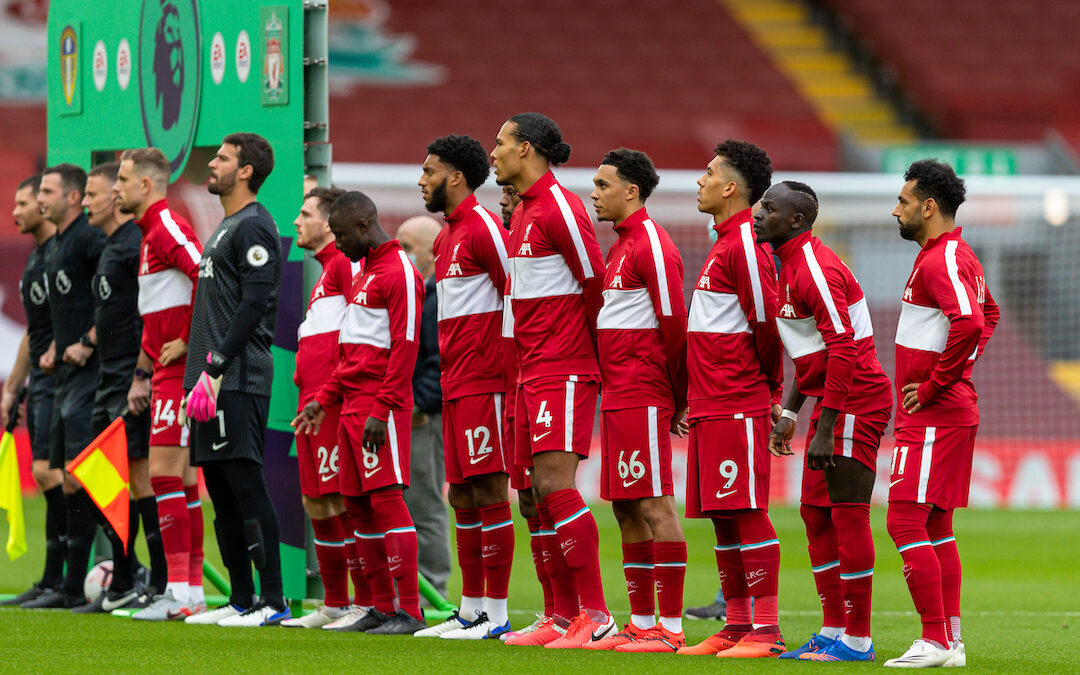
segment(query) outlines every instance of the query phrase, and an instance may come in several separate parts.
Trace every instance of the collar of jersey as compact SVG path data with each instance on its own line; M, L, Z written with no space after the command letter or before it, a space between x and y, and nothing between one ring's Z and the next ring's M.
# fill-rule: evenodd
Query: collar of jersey
M812 238L812 230L808 230L797 235L773 251L780 258L781 262L787 262L802 248L804 244Z

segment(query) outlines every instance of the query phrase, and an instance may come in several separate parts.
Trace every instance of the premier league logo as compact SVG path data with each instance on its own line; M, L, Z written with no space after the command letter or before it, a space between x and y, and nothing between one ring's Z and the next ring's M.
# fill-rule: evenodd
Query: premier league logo
M147 144L161 149L169 160L173 179L182 172L192 148L198 115L201 73L199 20L196 0L143 0L138 52L140 99L143 123Z

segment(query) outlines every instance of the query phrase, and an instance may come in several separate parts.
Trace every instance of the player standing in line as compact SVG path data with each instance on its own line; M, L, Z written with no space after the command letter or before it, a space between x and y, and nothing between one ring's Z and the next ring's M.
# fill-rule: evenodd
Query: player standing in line
M438 301L438 329L443 411L443 436L449 500L456 518L458 560L462 575L462 597L459 611L447 621L417 632L418 637L440 637L448 639L494 639L511 630L506 602L515 542L508 493L509 462L503 438L503 399L506 387L500 350L504 287L508 268L506 231L498 225L498 217L480 205L473 193L486 181L491 168L482 143L467 136L448 135L429 143L419 182L427 210L443 214L448 224L435 238L434 249Z
M298 433L318 433L326 417L326 408L342 403L339 424L340 487L353 522L365 572L372 586L374 608L348 629L376 634L412 634L426 627L419 605L417 535L402 495L410 476L411 421L413 406L412 375L417 356L420 322L425 290L423 279L397 240L391 239L381 226L374 203L363 193L349 191L333 203L328 218L338 248L354 262L364 261L364 270L353 280L346 317L339 334L340 354L336 371L292 422Z
M615 626L604 597L598 559L598 533L595 519L574 485L579 459L588 455L600 381L595 346L595 322L602 300L602 258L592 225L579 198L557 183L549 167L566 162L571 152L554 120L532 112L514 115L500 129L491 156L498 184L512 186L523 198L513 215L510 236L510 281L514 336L519 350L522 390L518 396L516 418L528 421L530 443L515 443L518 462L532 467L532 481L539 499L538 508L543 530L555 533L546 549L549 575L553 584L554 614L573 618L564 635L553 619L536 632L506 639L508 645L543 645L552 648L574 648L606 637Z
M120 211L133 215L143 235L138 273L138 311L143 322L139 357L129 378L128 407L134 415L150 409L149 472L153 495L138 499L138 505L152 558L152 585L161 596L141 599L149 605L138 613L138 620L176 620L205 609L202 581L203 521L195 468L189 464L188 430L179 420L183 392L182 385L190 328L192 306L202 247L190 225L167 207L166 194L170 172L167 157L156 148L129 149L122 154L114 190Z
M101 364L91 423L91 436L95 437L128 408L127 396L140 348L142 325L137 309L138 281L141 233L134 221L118 209L114 187L119 163L110 162L96 166L89 172L83 205L87 210L90 225L103 231L107 239L90 286L95 300L94 322ZM129 506L129 526L126 546L100 510L96 510L97 520L109 538L113 555L113 575L107 590L98 600L74 611L80 612L111 611L134 602L140 594L135 585L135 564L134 545L139 523L136 499L153 496L147 462L150 425L150 414L144 410L142 414L124 414L124 420L128 451L129 480L133 497Z
M953 510L967 505L974 445L979 419L977 396L971 377L976 358L981 355L997 324L1000 312L987 287L982 266L955 223L955 213L966 197L965 185L949 165L933 160L920 160L910 165L893 214L898 220L901 238L917 242L921 248L904 291L896 337L896 383L898 399L894 450L891 467L887 528L904 561L903 573L922 623L922 634L903 655L884 664L891 667L966 666L966 651L961 637L960 616L961 565L952 525Z
M90 425L99 367L93 319L94 304L90 286L106 236L90 226L81 206L87 175L79 166L60 164L43 171L37 202L46 218L57 226L53 255L48 258L48 293L54 344L42 357L40 364L44 371L55 369L56 391L50 429L50 468L61 469L93 440ZM68 531L66 575L61 590L45 593L21 606L28 608L72 608L86 604L83 586L93 540L97 529L96 506L75 478L64 473Z
M785 650L778 624L779 543L767 510L770 479L769 429L781 414L782 348L776 329L776 277L771 254L755 243L751 222L751 209L769 186L772 173L771 161L764 150L744 141L728 140L718 145L704 175L698 181L698 210L713 215L717 237L697 281L689 313L687 364L689 375L689 437L686 516L710 518L715 526L717 567L727 605L727 622L724 629L695 646L680 649L679 654L705 654L743 658L776 656Z
M299 388L299 411L309 402L337 365L338 336L347 305L346 295L351 287L354 269L352 263L334 245L334 238L327 221L330 205L345 192L341 189L317 187L306 193L299 215L294 222L296 229L296 246L313 252L322 272L312 290L305 318L299 327L294 382ZM352 533L339 487L338 407L329 408L327 418L318 436L296 434L297 456L303 504L312 524L317 560L325 591L324 604L310 614L281 622L285 627L318 628L343 618L349 609L346 532Z
M42 358L50 348L53 336L48 294L47 257L51 255L55 244L56 225L45 218L36 200L42 176L37 174L22 180L16 189L13 215L19 234L30 234L34 239L35 247L28 257L20 283L20 292L27 319L27 329L19 348L12 370L4 384L0 401L0 413L4 427L8 424L10 414L18 414L14 405L17 400L19 388L26 384L28 389L26 401L26 420L31 446L33 477L46 498L45 534L46 544L44 568L41 580L27 590L0 604L11 606L33 601L48 589L57 589L61 583L66 552L67 513L62 486L62 470L49 468L49 430L55 392L54 376L41 368Z
M278 519L266 485L262 462L273 370L271 351L282 272L281 240L271 214L257 200L257 193L274 167L273 150L265 138L248 132L227 135L210 164L209 191L220 198L226 217L211 236L201 258L191 323L189 355L184 373L185 413L191 424L191 462L202 467L207 489L215 508L219 545L233 585L230 601L207 621L222 626L271 626L292 616L283 596ZM262 597L252 604L254 590L251 563L259 570Z
M800 512L806 527L811 564L824 615L823 626L804 646L785 653L779 658L830 661L867 661L875 658L870 629L874 552L868 507L875 479L878 449L890 417L892 405L891 383L876 358L870 314L860 285L846 264L811 232L818 212L817 196L808 185L787 180L768 189L753 220L758 243L769 243L780 260L778 332L795 366L795 383L768 440L774 457L791 453L790 444L799 410L808 396L817 398L811 417L802 483Z
M593 180L595 187L591 195L599 221L611 221L619 238L607 254L603 306L596 321L602 382L601 409L603 442L601 496L611 502L621 532L624 570L632 617L621 633L584 646L588 649L614 649L621 652L674 652L687 644L682 628L682 599L688 551L674 500L669 432L683 434L680 424L686 412L686 341L687 313L683 296L683 260L669 234L650 219L644 204L660 180L650 159L642 152L622 148L606 153ZM653 616L659 597L659 624Z

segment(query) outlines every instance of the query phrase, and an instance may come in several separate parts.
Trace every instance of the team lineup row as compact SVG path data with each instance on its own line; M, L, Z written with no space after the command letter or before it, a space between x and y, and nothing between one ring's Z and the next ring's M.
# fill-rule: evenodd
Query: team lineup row
M681 257L667 233L649 218L644 205L659 179L644 154L620 148L603 157L591 196L598 219L612 222L619 239L603 260L584 204L558 184L549 167L568 160L570 150L553 120L527 112L504 123L490 155L472 138L451 135L431 142L419 182L426 207L446 217L433 248L447 474L456 524L463 596L457 616L428 628L417 605L415 527L400 495L409 478L412 377L425 298L425 282L400 244L381 228L375 205L362 193L319 188L307 193L297 224L297 245L312 249L324 268L299 331L296 376L301 406L295 422L301 479L327 593L324 607L293 620L280 596L280 571L258 602L236 576L276 565L276 517L259 512L261 443L266 414L258 328L272 332L280 252L257 236L258 154L227 138L210 169L228 216L197 261L190 229L167 210L148 151L125 152L114 186L118 208L134 215L148 245L160 229L197 264L197 276L143 246L138 276L143 354L127 399L138 408L140 372L152 368L151 407L185 412L191 421L191 461L214 475L224 504L235 506L239 549L227 552L229 526L214 494L222 552L235 586L229 606L199 613L186 566L156 603L138 613L227 625L293 625L453 638L503 638L507 644L831 661L872 659L870 603L874 553L868 520L877 450L894 406L890 381L877 362L865 299L848 267L811 233L819 205L811 187L790 181L772 186L769 156L748 142L721 142L699 183L698 209L713 216L717 238L685 308ZM887 666L963 665L959 621L959 560L951 530L951 511L965 504L978 411L969 373L998 319L978 262L954 224L964 185L947 166L928 159L911 165L894 211L902 236L922 246L904 293L897 337L897 417L888 520L924 630L910 650ZM823 629L797 650L786 651L778 624L779 544L767 514L770 457L790 454L795 420L807 396L815 397L801 496L814 576L823 607ZM688 648L680 625L686 548L673 498L669 432L690 438L686 515L714 521L718 572L729 610L725 629ZM601 408L602 496L611 501L621 530L631 619L620 632L607 608L600 579L595 520L573 485L578 460L588 456L597 396ZM544 618L525 630L511 632L505 602L514 542L507 483L519 494L545 599ZM172 361L163 347L176 332L154 331L153 310L175 315L184 296L193 299L186 374L173 389L158 382ZM491 167L503 188L507 230L473 196ZM357 598L348 603L346 533L354 534ZM781 354L785 347L795 364L795 386L783 400ZM188 427L154 415L152 434L175 426L181 451ZM187 467L180 467L169 487L184 495ZM125 197L126 182L141 184L142 200ZM150 437L150 473L163 444ZM254 314L248 328L229 319ZM318 455L336 449L337 466ZM168 503L153 485L159 511Z

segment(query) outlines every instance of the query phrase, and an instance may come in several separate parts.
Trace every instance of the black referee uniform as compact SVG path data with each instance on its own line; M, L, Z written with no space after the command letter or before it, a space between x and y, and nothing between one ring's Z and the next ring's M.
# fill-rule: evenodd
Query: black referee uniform
M240 607L251 608L254 591L250 563L259 570L263 601L284 611L279 546L279 524L263 477L262 460L273 372L271 351L282 272L281 242L273 217L262 205L255 201L222 221L207 243L200 262L184 381L184 391L192 391L204 369L212 376L223 376L215 419L202 423L191 421L190 447L192 463L203 468L204 478L216 512L215 526L224 564L229 568L232 585L231 602Z
M104 233L91 226L86 215L81 213L62 233L58 231L53 255L49 256L49 297L56 356L54 405L50 428L50 467L62 468L93 440L90 425L98 379L100 362L96 349L82 367L62 362L67 347L87 337L94 320L94 301L91 289L91 282L106 241ZM67 496L68 524L67 571L63 586L68 606L84 605L83 584L88 564L91 545L97 526L95 515L96 508L85 491L81 490Z
M127 397L140 351L142 324L138 309L138 276L142 235L134 219L119 226L109 237L100 257L91 287L95 302L94 320L100 369L91 422L91 436L96 437L127 408ZM129 511L129 534L126 553L116 533L99 511L98 522L104 527L112 545L114 556L113 578L108 592L112 599L134 588L134 564L133 547L138 525L138 507L132 502ZM125 423L129 458L147 458L149 453L150 412L148 408L139 415L126 414Z

